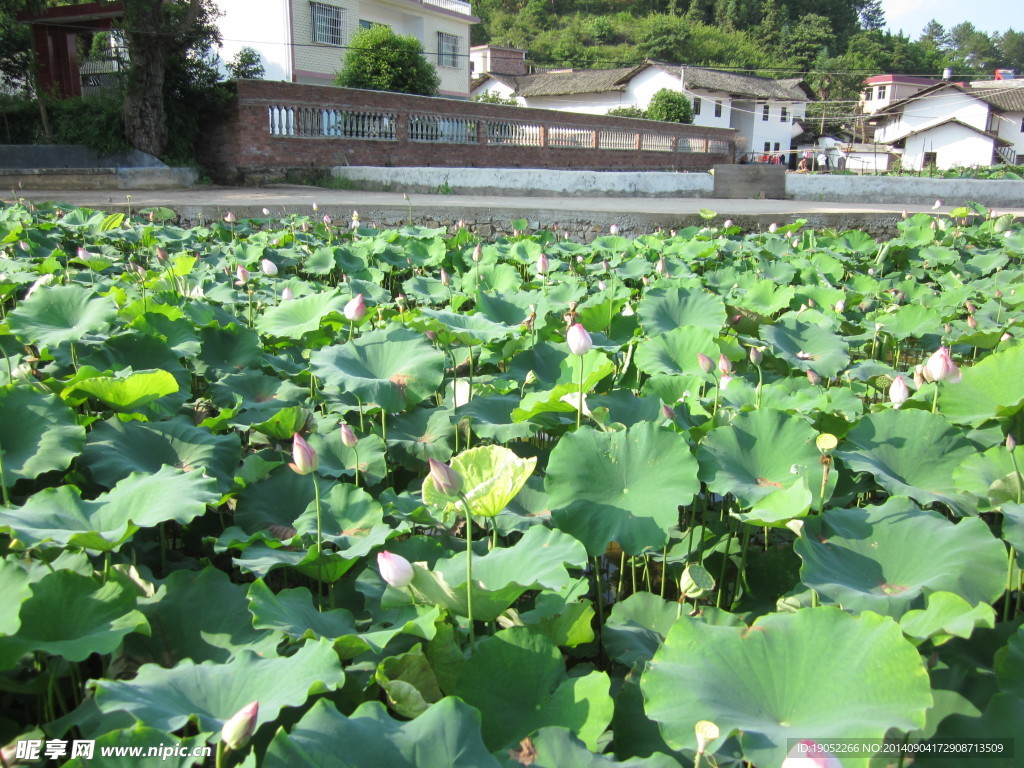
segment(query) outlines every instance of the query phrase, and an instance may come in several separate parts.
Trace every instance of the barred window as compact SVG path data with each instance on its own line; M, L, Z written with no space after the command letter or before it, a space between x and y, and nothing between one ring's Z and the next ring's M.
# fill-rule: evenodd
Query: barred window
M701 112L701 97L694 97L693 102L693 111L695 115L699 115Z
M715 102L714 117L722 117L723 105L721 100L716 100Z
M344 45L344 9L323 3L310 2L312 21L312 42L340 46Z
M459 55L459 44L460 40L459 36L438 32L438 60L439 66L457 68L459 65L458 59Z
M788 111L787 107L783 106L780 112L780 122L788 122Z

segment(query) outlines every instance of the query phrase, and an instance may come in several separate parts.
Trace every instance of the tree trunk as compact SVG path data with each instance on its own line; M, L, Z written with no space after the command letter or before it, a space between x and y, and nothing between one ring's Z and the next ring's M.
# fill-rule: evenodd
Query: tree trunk
M166 67L166 53L155 40L153 45L133 45L131 51L131 65L123 108L123 115L125 134L132 147L159 157L166 147L168 137L164 101L164 83Z

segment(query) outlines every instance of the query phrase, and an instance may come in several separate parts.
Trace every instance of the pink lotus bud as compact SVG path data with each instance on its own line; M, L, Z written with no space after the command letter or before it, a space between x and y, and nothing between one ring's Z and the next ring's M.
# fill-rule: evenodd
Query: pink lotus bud
M244 266L239 265L236 270L236 278L235 285L243 285L249 281L251 277L250 273Z
M443 286L448 287L451 283L451 279L449 274L443 267L440 271L440 280Z
M840 299L835 306L835 311L838 313L843 313L845 309L845 300Z
M732 228L734 224L733 220L729 219L728 219L724 222L723 227L726 229Z
M597 286L600 292L606 290L606 285L604 281L602 280L598 280Z
M908 385L902 376L897 376L893 381L888 391L890 401L896 409L900 408L903 403L910 397L910 393Z
M318 205L315 201L312 205L312 209L314 212L318 211Z
M407 586L413 580L414 574L412 566L408 560L401 556L387 551L383 551L377 554L377 563L380 574L386 583L393 587L400 588Z
M642 284L647 287L650 283L648 276L644 275L643 277L642 275Z
M281 293L281 300L286 301L294 299L293 293L290 287L285 287Z
M752 364L756 366L760 366L763 359L763 349L756 347L751 347L749 351L749 359Z
M235 750L245 747L256 730L258 713L258 702L254 701L242 708L223 725L221 734L225 747L230 750Z
M31 247L27 241L23 240L18 240L18 248L24 252L30 252Z
M807 378L811 385L816 386L821 383L821 378L819 374L809 368L806 372Z
M994 293L995 298L1000 299L1004 296L1003 295L1001 291L1002 290L996 289Z
M973 315L968 317L967 321L967 325L972 329L978 329L978 323Z
M778 224L774 222L770 224L768 229L769 233L776 233L778 229Z
M920 389L925 382L923 373L923 369L921 365L917 365L914 370L913 377L916 389Z
M583 356L592 349L592 339L582 324L576 323L567 331L566 340L572 354Z
M842 768L842 764L839 759L827 751L814 741L806 739L797 743L789 752L786 758L781 765L781 768Z
M1009 341L1014 338L1012 334L1008 332L1005 332L1001 335L1000 340L1001 342L1005 342Z
M164 262L168 260L169 256L167 251L162 247L158 246L156 250L156 256L159 262Z
M731 361L723 354L720 354L717 366L719 371L723 375L727 375L731 374L733 369Z
M232 224L237 222L237 219L235 215L232 211L228 211L223 220L227 223Z
M452 468L448 465L429 457L428 461L430 469L430 478L439 492L448 496L454 496L458 494L462 487L463 482L461 476Z
M425 332L425 336L431 343L436 342L438 337L436 332L432 330L427 330Z
M942 200L937 198L932 206L933 211L934 210L938 210L942 205Z
M352 429L348 424L343 422L340 427L340 435L342 444L346 447L354 447L358 442L358 438Z
M922 373L926 381L931 382L947 381L951 383L958 383L961 378L960 370L952 361L949 348L942 345L924 364Z
M332 223L332 219L329 214L325 213L322 218L324 224L329 227Z
M674 420L675 415L675 411L670 407L666 404L662 404L662 413L663 417L669 420Z
M318 456L315 450L296 432L293 437L293 446L292 451L293 461L287 465L300 475L306 475L314 472L318 468L319 462Z
M733 379L733 377L729 375L722 375L719 380L718 385L719 391L724 391L727 386Z
M902 212L901 216L904 220L909 218L909 214L907 210L905 208Z
M456 225L458 229L466 229L468 225L467 221L464 219L459 219Z
M1005 442L1005 446L1009 452L1013 452L1017 445L1017 441L1012 433L1008 433Z
M729 318L729 323L734 326L738 324L742 320L742 316L738 314Z
M608 272L611 268L610 264L606 259L602 259L601 263L601 267L603 271Z
M344 317L352 322L357 322L365 316L367 309L362 293L359 293L346 304L343 310Z
M976 310L975 305L970 301L965 301L965 308L968 314L973 314Z
M697 357L699 366L706 374L710 374L715 369L715 365L712 359L707 355L703 353L698 353Z
M261 259L261 270L263 274L269 277L273 277L277 275L279 271L277 265L272 261L268 259Z
M618 235L620 230L619 229L618 225L614 223L610 225L609 230L611 235Z
M944 331L947 335L951 332L952 328L951 324L947 323L945 323L943 327L944 327Z
M472 258L473 262L478 263L482 260L482 243L477 243L474 249L472 254Z
M656 263L655 270L658 275L663 276L667 273L666 263L664 257L660 257Z
M870 276L874 276L875 272L874 268L870 268L867 270L867 274Z
M264 207L262 210L262 212L265 217L269 217L271 212L268 208Z
M88 260L91 255L87 249L83 247L78 247L76 254L78 259L83 260Z
M537 259L536 268L537 273L542 275L546 274L550 267L549 259L546 254L542 252Z

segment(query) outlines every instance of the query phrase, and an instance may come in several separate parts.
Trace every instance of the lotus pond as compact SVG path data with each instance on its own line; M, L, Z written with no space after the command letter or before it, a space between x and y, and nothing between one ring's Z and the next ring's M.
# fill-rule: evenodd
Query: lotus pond
M747 233L707 211L705 225L629 239L612 233L586 245L516 222L517 236L484 243L466 228L376 230L365 222L333 222L315 213L178 228L166 208L125 214L19 204L0 207L0 743L6 763L18 761L16 742L95 740L96 754L67 765L126 765L99 746L211 745L206 765L317 766L781 766L795 739L905 743L1015 737L1024 722L1024 446L1024 335L1024 226L972 204L938 217L914 214L883 244L860 232L810 231L800 223ZM928 766L1012 766L1007 753L988 758L931 755ZM837 755L841 766L910 765L894 756ZM192 765L191 757L133 758L131 765Z

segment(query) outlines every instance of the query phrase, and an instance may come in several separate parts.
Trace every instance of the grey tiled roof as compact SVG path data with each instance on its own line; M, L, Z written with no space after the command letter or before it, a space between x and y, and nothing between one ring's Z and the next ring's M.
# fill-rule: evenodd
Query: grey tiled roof
M624 90L630 79L642 67L629 67L625 68L560 71L551 71L517 77L516 94L525 97L585 94Z
M1006 86L1002 87L975 87L965 91L1002 111L1015 112L1024 112L1024 87L1018 86Z
M764 99L807 101L809 94L802 86L802 80L798 78L777 80L750 75L692 66L670 64L662 62L652 61L653 65L676 77L682 72L687 89L694 88L705 90L724 92L734 96Z

